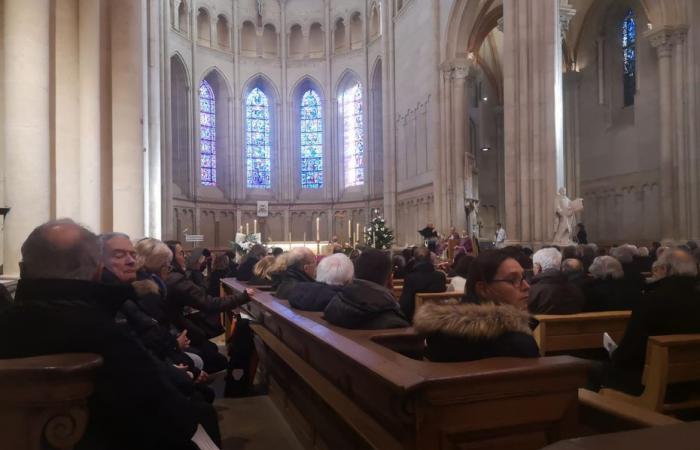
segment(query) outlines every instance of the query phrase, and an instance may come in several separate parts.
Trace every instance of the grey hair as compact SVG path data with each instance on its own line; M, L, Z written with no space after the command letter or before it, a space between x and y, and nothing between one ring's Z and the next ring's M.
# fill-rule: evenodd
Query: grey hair
M144 238L137 242L135 247L138 257L138 264L150 272L156 273L162 268L169 265L172 262L173 254L167 245L158 239L152 238Z
M99 235L98 238L100 253L102 259L104 259L106 255L105 254L106 244L111 240L118 237L124 238L130 241L130 237L127 234L119 232L111 232L109 233L104 233Z
M100 250L97 236L89 230L70 219L60 219L47 222L39 226L32 231L21 247L22 260L21 265L21 278L28 279L59 279L92 280L99 268L100 256ZM63 228L66 235L61 236L58 228ZM74 233L71 235L67 235L71 228Z
M620 261L611 256L600 256L595 258L589 269L590 274L597 279L604 279L609 278L616 279L622 279L624 276L624 272Z
M562 257L560 252L556 248L550 247L538 250L533 256L533 264L538 264L541 268L542 271L553 269L559 270L561 265L561 261Z
M639 252L636 246L628 244L625 244L618 247L616 247L610 250L610 255L618 259L621 263L626 264L633 262L635 256L639 256Z
M312 251L305 247L294 247L289 253L287 261L287 267L293 267L301 269L303 265L309 262L315 258Z
M332 285L342 286L350 282L354 275L354 267L352 261L345 255L341 253L337 253L323 258L317 266L316 281Z
M581 261L575 258L568 258L562 262L561 271L565 274L570 274L581 273L585 270Z
M648 248L643 246L644 247L639 247L638 250L639 256L644 257L648 257L649 255L649 250Z
M694 258L688 253L682 250L673 250L671 251L667 251L662 254L657 262L666 267L667 276L672 276L695 277L698 275L698 267Z

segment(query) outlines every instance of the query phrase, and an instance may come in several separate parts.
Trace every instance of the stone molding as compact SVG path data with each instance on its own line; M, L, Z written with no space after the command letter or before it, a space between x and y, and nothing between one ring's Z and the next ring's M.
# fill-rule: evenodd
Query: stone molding
M670 57L675 46L684 42L687 36L688 30L688 26L671 27L665 26L658 29L651 30L645 34L650 43L657 50L658 58Z

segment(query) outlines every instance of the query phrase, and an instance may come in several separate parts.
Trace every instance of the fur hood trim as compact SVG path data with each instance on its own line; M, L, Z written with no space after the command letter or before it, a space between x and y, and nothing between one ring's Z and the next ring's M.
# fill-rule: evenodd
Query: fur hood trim
M521 311L510 305L489 303L482 304L464 303L453 305L436 304L428 303L417 311L414 318L414 329L421 334L430 334L441 333L456 336L462 336L477 339L490 339L495 338L507 332L518 332L531 335L530 316L527 311Z
M151 280L146 279L132 282L132 286L137 296L140 297L151 294L160 294L160 290L158 286L155 282Z

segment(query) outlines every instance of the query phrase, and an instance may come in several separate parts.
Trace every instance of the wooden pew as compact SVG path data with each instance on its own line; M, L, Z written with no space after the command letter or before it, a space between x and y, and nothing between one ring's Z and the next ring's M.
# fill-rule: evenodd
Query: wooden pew
M97 370L102 364L102 358L94 354L57 354L36 357L0 360L0 440L0 447L7 450L70 449L83 437L88 420L87 398L92 394L94 387L94 376Z
M288 303L263 292L258 292L246 309L257 321L251 326L255 334L256 348L268 376L270 394L306 448L443 450L459 448L507 448L513 450L534 450L557 440L577 435L578 387L585 383L589 363L576 358L561 356L536 359L496 358L464 363L435 363L422 360L424 340L410 328L394 330L347 330L332 326L322 319L322 313L304 312L289 308ZM241 291L246 285L227 279L223 283L228 290Z
M663 414L673 414L687 410L700 408L700 393L696 392L689 399L675 403L666 403L666 395L669 385L677 383L700 383L700 334L653 336L648 339L645 365L642 380L645 388L642 394L636 397L611 389L602 389L599 393L603 396L612 398Z
M568 352L580 350L603 348L603 333L608 332L613 339L619 342L623 335L631 314L631 311L611 311L609 312L596 312L565 315L538 315L534 317L540 322L533 334L543 356L555 352Z
M432 293L417 293L415 296L415 310L417 310L425 304L428 303L459 303L460 299L464 294L459 292L451 291L450 292Z

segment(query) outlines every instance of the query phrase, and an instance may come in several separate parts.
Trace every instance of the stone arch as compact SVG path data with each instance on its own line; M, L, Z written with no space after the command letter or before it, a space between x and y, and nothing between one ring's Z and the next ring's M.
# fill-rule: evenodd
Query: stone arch
M201 7L198 9L197 20L197 37L198 41L207 45L211 45L211 19L209 11L205 7Z
M317 22L313 22L310 28L309 35L309 57L314 58L322 58L325 54L325 33L321 24Z
M184 60L179 53L175 53L170 58L170 139L172 171L172 182L181 195L187 197L191 194L190 184L191 176L191 132L190 107L190 77Z
M216 101L216 122L215 126L216 136L216 174L217 178L216 187L221 190L224 194L230 195L232 175L231 168L232 150L232 142L230 106L232 98L232 93L229 81L219 68L215 67L210 67L204 71L198 86L205 80L208 82L213 89ZM201 154L199 150L200 140L197 153L195 179L199 180L201 175L200 168L200 162Z

